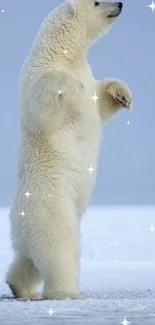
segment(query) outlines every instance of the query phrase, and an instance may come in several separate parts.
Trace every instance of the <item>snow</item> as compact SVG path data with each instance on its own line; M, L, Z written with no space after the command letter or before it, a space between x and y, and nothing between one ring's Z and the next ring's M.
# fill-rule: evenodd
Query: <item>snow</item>
M49 325L53 324L74 325L74 324L107 325L121 324L125 319L132 325L151 325L155 324L155 231L151 231L150 227L155 225L155 207L118 207L90 207L84 216L81 229L82 254L81 261L80 291L89 296L89 299L82 301L75 300L53 301L35 301L15 300L11 299L12 295L5 283L5 273L13 255L11 248L9 237L9 224L8 217L9 209L0 209L0 307L0 324L5 325L17 325L21 324L28 325ZM49 314L50 308L53 313Z

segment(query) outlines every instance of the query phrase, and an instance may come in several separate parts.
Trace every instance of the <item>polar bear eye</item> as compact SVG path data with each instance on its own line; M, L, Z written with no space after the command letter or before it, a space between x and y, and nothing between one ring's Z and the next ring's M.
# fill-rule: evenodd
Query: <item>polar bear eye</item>
M94 5L97 6L101 3L97 1L95 1Z

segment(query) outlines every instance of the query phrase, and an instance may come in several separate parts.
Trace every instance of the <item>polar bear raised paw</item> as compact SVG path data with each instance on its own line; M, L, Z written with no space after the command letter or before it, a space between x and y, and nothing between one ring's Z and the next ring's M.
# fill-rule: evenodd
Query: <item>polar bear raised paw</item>
M132 104L132 97L131 93L126 84L119 81L110 81L108 86L107 88L107 92L113 97L114 101L118 102L121 106L128 108L131 108Z

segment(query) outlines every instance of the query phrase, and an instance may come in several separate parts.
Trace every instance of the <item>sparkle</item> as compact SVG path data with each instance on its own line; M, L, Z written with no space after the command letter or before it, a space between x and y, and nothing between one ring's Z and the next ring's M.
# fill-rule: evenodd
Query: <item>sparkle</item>
M155 228L152 224L149 229L152 233L153 232L155 231Z
M58 93L60 96L62 93L62 92L59 88Z
M130 322L127 321L126 316L123 322L121 322L121 324L126 325L130 323Z
M0 11L3 13L6 11L3 9Z
M66 49L63 51L65 55L66 53L67 55L68 51Z
M152 12L153 13L155 9L155 5L154 0L152 0L152 1L151 5L147 5L147 7L151 8Z
M95 92L94 96L91 97L89 97L95 101L96 104L96 102L100 97L97 96Z
M128 120L127 123L129 126L131 122Z
M48 312L50 316L55 312L50 308L49 312Z
M27 198L31 195L28 191L23 195L27 196Z
M88 170L90 173L91 175L94 170L95 170L92 166L91 164L89 168L90 169L85 169Z
M26 214L23 210L20 214L20 215L24 216Z

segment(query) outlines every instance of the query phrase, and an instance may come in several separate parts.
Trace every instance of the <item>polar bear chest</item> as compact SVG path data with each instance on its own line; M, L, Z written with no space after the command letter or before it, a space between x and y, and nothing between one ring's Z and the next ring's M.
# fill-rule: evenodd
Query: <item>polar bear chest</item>
M91 68L86 61L80 66L78 65L71 71L75 78L83 83L84 87L82 103L80 100L79 107L80 117L76 119L70 117L66 118L66 122L62 128L59 131L54 138L50 139L56 143L57 143L57 149L63 152L64 156L68 156L70 160L70 165L75 163L78 166L79 170L86 167L87 169L91 165L95 164L97 154L99 145L101 122L97 104L94 99L95 93L95 86L96 82L93 77Z
M100 115L98 111L97 104L92 98L95 94L95 81L93 78L90 67L88 65L82 70L74 71L74 76L83 83L84 87L83 101L79 103L80 118L74 119L69 118L60 130L55 135L50 138L50 143L51 147L58 158L58 161L54 163L65 177L65 185L74 197L78 201L78 205L82 205L87 199L94 183L96 171L96 163L98 155L100 141L101 125ZM94 169L93 173L91 173L91 169Z
M96 82L94 78L92 73L91 68L87 62L88 61L84 61L81 68L79 65L75 71L74 69L74 75L77 79L83 83L84 87L84 91L83 98L82 107L78 107L81 113L81 117L80 120L74 121L73 132L73 138L75 143L75 147L79 155L83 157L86 165L90 165L95 164L96 157L98 150L100 139L100 134L101 122L97 104L95 100L96 91L95 86Z
M51 138L51 145L55 152L57 153L53 155L58 157L58 161L55 160L55 165L65 180L65 187L72 197L77 202L78 206L83 206L84 202L86 202L88 197L90 193L95 180L96 170L96 163L98 155L100 139L101 125L100 118L98 113L97 108L94 102L88 98L88 99L84 101L85 105L82 109L83 111L80 120L72 121L64 126L55 136ZM94 171L91 174L91 169Z

